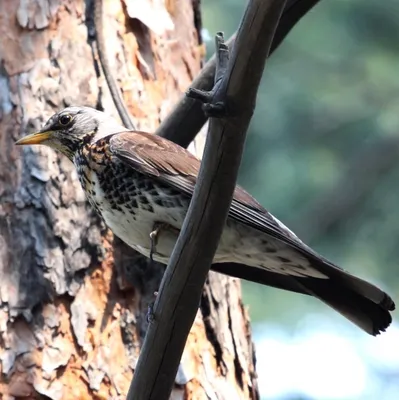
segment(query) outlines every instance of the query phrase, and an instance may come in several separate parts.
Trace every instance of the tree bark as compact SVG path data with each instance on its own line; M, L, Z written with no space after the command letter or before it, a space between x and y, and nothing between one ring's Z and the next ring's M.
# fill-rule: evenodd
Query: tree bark
M163 271L163 266L152 265L112 235L90 209L77 180L73 165L65 158L44 147L20 149L12 145L16 139L38 128L56 111L70 104L98 107L117 115L98 64L91 1L76 0L0 1L0 141L0 392L4 398L97 399L123 399L126 395L146 329L147 306L159 284ZM154 131L200 69L202 57L199 35L199 13L197 1L169 0L165 2L121 0L105 2L105 33L110 59L130 112L141 130ZM258 396L248 315L242 303L240 281L212 273L205 289L201 306L186 345L172 399L254 399Z

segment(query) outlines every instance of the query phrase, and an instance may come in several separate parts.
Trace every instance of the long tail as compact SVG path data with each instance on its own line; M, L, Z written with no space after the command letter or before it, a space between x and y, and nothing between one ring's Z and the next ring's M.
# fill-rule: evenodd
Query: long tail
M321 279L309 277L302 278L274 273L261 268L232 263L214 264L212 270L243 279L270 286L303 294L311 295L319 299L334 309L369 334L376 335L385 330L392 321L391 313L395 308L395 304L389 295L375 286L342 270L326 261L313 259L311 263L316 263L317 269L327 275L330 279Z

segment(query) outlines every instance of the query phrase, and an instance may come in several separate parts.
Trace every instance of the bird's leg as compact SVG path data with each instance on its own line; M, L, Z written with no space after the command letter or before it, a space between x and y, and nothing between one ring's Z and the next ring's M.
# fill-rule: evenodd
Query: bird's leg
M151 243L150 250L150 255L149 255L151 262L154 262L153 257L153 255L156 250L156 246L158 238L158 236L161 230L161 224L155 223L153 229L150 234L150 245Z
M169 225L169 224L161 222L155 222L153 226L153 229L150 233L150 254L149 256L152 263L154 261L153 256L156 251L156 247L158 240L160 234L162 230L173 230L174 228Z
M155 222L157 223L154 223L153 229L150 234L150 253L149 255L151 263L155 262L154 261L153 256L156 251L156 247L158 240L160 234L162 230L171 229L171 228L168 224L159 222ZM148 308L146 318L147 318L147 322L150 323L154 321L154 305L155 301L153 301L148 304ZM158 291L154 292L154 297L158 296Z
M149 255L151 263L154 263L153 255L156 251L156 247L159 236L162 230L176 231L178 235L177 229L166 223L154 222L153 229L150 233L151 246L150 247L150 255ZM146 313L147 322L150 323L154 321L154 308L155 300L149 303L148 306L147 315ZM197 307L201 308L202 296ZM158 295L157 291L154 292L154 298Z

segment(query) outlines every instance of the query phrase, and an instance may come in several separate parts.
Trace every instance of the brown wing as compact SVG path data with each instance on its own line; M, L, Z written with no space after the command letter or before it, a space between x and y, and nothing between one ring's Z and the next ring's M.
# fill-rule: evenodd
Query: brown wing
M110 139L110 148L112 153L138 171L158 178L163 181L172 185L190 195L192 195L197 178L200 166L200 160L185 149L167 140L155 135L143 132L136 132L131 131L116 134ZM261 212L265 210L255 199L239 186L237 186L234 195L235 200L253 209Z
M150 175L171 186L192 196L200 167L200 161L187 150L170 141L155 135L143 132L128 131L116 134L110 138L110 150L114 155L134 169L144 174ZM230 209L229 216L236 220L268 234L300 250L317 257L319 256L303 243L286 227L266 210L249 194L242 187L237 186L234 193L234 197Z

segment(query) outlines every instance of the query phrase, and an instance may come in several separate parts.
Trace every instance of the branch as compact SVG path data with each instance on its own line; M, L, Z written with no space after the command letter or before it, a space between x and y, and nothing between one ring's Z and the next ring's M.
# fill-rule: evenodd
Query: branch
M214 90L209 94L211 101L206 108L211 114L225 112L221 118L211 118L203 160L191 203L180 234L164 276L154 307L154 319L148 330L127 399L132 400L150 399L157 400L168 399L172 389L187 337L196 315L204 284L228 215L244 144L246 132L255 106L257 91L278 21L281 15L285 2L280 0L250 0L238 32L226 73L224 73L227 50L219 35L217 81Z
M207 117L202 111L200 103L184 96L169 115L163 121L155 133L161 136L177 143L186 148L206 122ZM318 0L287 0L283 13L278 25L270 50L270 55L277 48L296 23L310 10L320 1ZM215 54L206 64L198 76L193 82L191 87L201 90L211 90L213 86L216 64ZM226 42L230 48L234 44L235 34Z
M120 90L114 78L107 55L104 35L103 16L103 0L94 0L94 20L98 53L103 72L116 108L125 127L134 131L135 126L131 119L125 103L121 95Z

